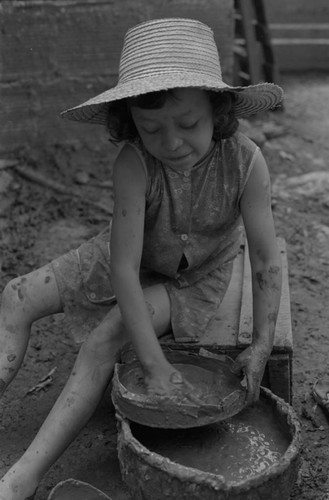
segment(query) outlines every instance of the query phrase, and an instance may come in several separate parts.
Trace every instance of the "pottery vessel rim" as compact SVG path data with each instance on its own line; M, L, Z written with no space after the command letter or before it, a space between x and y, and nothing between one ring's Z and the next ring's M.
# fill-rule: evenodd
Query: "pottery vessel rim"
M179 350L175 351L169 350L166 354L171 363L182 363L207 370L211 374L222 373L223 377L230 377L230 391L217 404L205 403L198 407L194 402L178 405L167 402L165 407L160 408L156 401L148 401L145 397L133 392L123 384L122 377L132 369L139 365L138 359L122 364L116 362L112 383L112 401L118 413L126 416L129 420L152 427L165 428L187 428L198 427L226 419L240 412L246 406L246 389L240 384L240 377L231 372L232 359L227 356L220 356L216 355L215 359L205 351L202 355Z
M164 470L169 474L174 476L182 481L191 480L197 483L207 484L214 489L227 490L234 490L235 492L244 491L262 484L269 480L281 475L284 471L288 469L292 461L298 458L302 444L301 426L298 418L293 408L286 402L274 394L267 388L261 387L261 397L271 402L272 406L276 407L277 411L286 417L287 424L289 428L291 436L291 441L287 449L278 463L270 466L265 470L245 480L234 482L226 481L223 476L178 464L163 456L151 451L147 448L134 437L130 427L130 423L128 419L122 415L117 410L116 414L126 445L143 458L150 466Z

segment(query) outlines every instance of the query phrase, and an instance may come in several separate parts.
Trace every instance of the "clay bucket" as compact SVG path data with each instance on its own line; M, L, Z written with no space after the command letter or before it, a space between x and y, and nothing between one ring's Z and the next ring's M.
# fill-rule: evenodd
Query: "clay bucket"
M135 500L236 500L287 500L297 477L299 466L301 446L301 430L299 421L292 407L267 389L261 388L261 400L266 405L270 405L270 410L283 428L287 436L287 446L277 462L267 467L264 471L238 482L226 482L223 476L188 467L172 461L167 458L149 450L133 434L133 427L127 419L118 414L118 454L122 476ZM156 432L164 432L160 428Z

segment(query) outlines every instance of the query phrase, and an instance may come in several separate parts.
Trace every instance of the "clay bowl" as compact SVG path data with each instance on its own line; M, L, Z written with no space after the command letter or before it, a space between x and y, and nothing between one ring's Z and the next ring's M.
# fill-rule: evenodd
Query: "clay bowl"
M143 374L141 366L137 359L125 364L116 364L113 380L112 398L114 405L119 412L130 420L150 427L167 428L189 428L203 426L217 421L226 419L242 410L245 405L245 389L241 384L240 378L232 373L231 368L232 360L226 356L213 358L197 354L178 351L167 351L166 355L169 361L182 373L186 380L192 384L195 389L194 395L200 396L202 403L187 401L181 402L166 400L165 402L149 398L145 391L143 383Z
M73 479L68 479L57 484L50 494L47 500L110 500L112 499L98 489L87 483L83 482Z
M252 408L248 408L229 420L201 428L186 430L163 430L144 427L129 421L118 414L118 454L122 476L128 487L134 500L225 500L288 500L293 486L296 480L299 467L301 446L301 428L296 414L288 404L274 395L267 389L262 388L260 402ZM276 431L284 434L284 444L275 461L257 471L245 476L232 476L230 480L224 475L203 470L196 466L188 466L177 459L168 458L168 453L153 451L158 449L160 441L166 450L168 443L168 433L185 433L194 432L202 451L202 444L205 432L219 426L229 425L236 420L243 419L244 414L257 409L260 404L270 412L272 424L278 427ZM227 467L228 456L220 450L216 458L220 466ZM187 447L186 456L189 461L192 455L197 462L202 453L194 453L194 448ZM180 454L183 447L175 439L170 446ZM235 456L237 464L245 452L242 445L242 452L233 456L233 467ZM146 439L141 430L153 433L153 437ZM248 466L254 462L248 458ZM262 461L262 447L259 454ZM211 441L210 446L218 446ZM166 433L163 439L162 433ZM257 418L251 421L256 422Z

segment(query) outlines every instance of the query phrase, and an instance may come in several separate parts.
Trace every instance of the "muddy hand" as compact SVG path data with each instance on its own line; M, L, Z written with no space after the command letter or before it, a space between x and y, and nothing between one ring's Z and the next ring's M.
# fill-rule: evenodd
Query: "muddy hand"
M242 373L245 375L247 383L247 404L249 405L254 403L259 399L260 387L266 365L269 355L268 351L261 345L256 344L252 344L237 356L231 369L233 373L238 375Z
M195 393L196 390L194 386L185 379L179 371L176 370L171 372L168 378L159 377L155 377L144 379L147 386L147 391L149 396L166 401L170 400L172 402L184 404L189 404L193 403L199 406L202 405L202 401Z

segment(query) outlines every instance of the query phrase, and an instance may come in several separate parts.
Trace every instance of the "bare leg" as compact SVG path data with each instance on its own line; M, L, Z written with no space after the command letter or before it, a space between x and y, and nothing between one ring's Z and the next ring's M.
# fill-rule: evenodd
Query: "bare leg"
M0 399L6 388L15 376L23 360L29 340L31 325L34 321L42 317L62 311L57 287L54 275L50 266L45 266L38 270L19 278L15 279L8 283L3 292L2 296L0 316Z
M100 325L93 331L82 346L69 379L53 408L33 441L22 457L8 472L0 482L0 500L24 500L33 493L45 473L63 452L90 418L94 412L111 378L118 351L127 340L123 330L119 308L115 306ZM161 285L149 288L145 292L146 299L149 304L156 332L159 336L167 331L170 325L170 304L166 289Z

